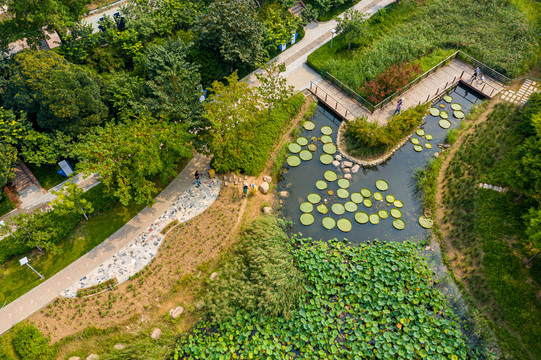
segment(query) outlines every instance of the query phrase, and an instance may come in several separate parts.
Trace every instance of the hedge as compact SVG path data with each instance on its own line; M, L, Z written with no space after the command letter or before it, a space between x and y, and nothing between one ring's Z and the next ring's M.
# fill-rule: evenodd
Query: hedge
M12 342L13 348L20 360L46 360L53 359L56 354L56 347L49 347L48 340L35 326L28 324L15 326L13 337L12 335Z

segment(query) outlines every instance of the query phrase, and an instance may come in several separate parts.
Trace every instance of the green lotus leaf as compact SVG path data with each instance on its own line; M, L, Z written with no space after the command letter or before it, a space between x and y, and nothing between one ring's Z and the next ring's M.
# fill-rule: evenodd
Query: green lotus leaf
M308 201L313 204L319 203L321 200L321 196L319 194L315 193L312 193L307 196Z
M298 166L301 164L301 160L298 156L294 155L292 155L287 157L286 161L289 166L294 167Z
M336 194L339 198L344 199L348 197L349 195L349 194L348 190L341 188L336 191Z
M402 213L400 209L394 208L390 211L392 217L396 218L400 218L402 217Z
M333 218L329 217L324 217L322 220L322 224L325 229L329 230L333 229L336 225L336 221Z
M439 106L441 108L445 108L446 106L446 104L444 103L440 103Z
M440 112L440 117L443 119L448 119L449 115L447 112L443 111Z
M339 203L334 203L331 207L332 212L337 215L341 215L345 213L345 209L344 205L343 205Z
M321 133L324 135L331 135L333 133L333 129L329 126L323 126L321 129Z
M382 180L384 179L380 179L376 181L376 188L381 191L385 191L388 190L389 186L387 182L388 181ZM369 194L368 196L370 196ZM363 195L364 197L364 194Z
M328 154L335 154L337 150L336 146L332 143L327 143L323 145L323 151Z
M419 139L414 137L410 139L412 140L411 141L414 145L418 145L419 143Z
M311 151L307 150L303 150L299 153L299 157L304 161L308 161L312 159L313 157L313 155Z
M451 123L447 120L443 119L439 121L439 126L444 129L448 129L451 125Z
M351 212L356 212L358 208L358 207L356 203L352 201L349 201L345 203L344 206L346 210L346 211Z
M430 114L433 116L439 116L440 110L438 108L432 107L429 110Z
M301 224L307 226L313 224L315 219L314 216L310 213L304 213L300 216L300 220Z
M308 143L308 139L305 137L301 137L303 136L296 138L296 142L301 146L306 146Z
M405 224L404 220L400 219L394 219L392 225L393 223L393 227L398 230L403 230L405 228Z
M416 132L417 135L422 137L425 136L425 131L422 129L417 129Z
M387 210L381 209L383 210L379 210L378 214L381 219L385 219L388 218L389 214Z
M361 193L352 193L350 196L351 200L356 203L358 204L362 202L363 201L363 197Z
M427 142L424 146L426 147L424 148L431 149L432 149L432 144L428 143Z
M421 152L423 150L423 146L421 145L414 145L414 150L417 152Z
M299 153L301 150L302 149L300 145L296 143L292 143L288 145L288 148L291 153Z
M310 131L315 129L315 123L311 121L304 121L303 124L304 129Z
M399 200L395 200L393 204L396 208L402 208L404 206L403 202Z
M419 217L418 221L421 227L428 229L432 228L433 224L433 220L430 218L426 217L423 215Z
M347 232L351 231L352 227L352 224L350 220L348 219L346 219L342 218L344 219L339 219L337 222L337 228L343 232Z
M335 172L331 170L326 170L324 174L324 177L327 181L332 182L336 181L338 177L336 173L337 172Z
M327 206L328 205L322 204L321 204L317 206L317 211L322 214L327 214L329 210Z
M372 200L368 198L365 198L363 201L363 205L368 208L370 208L373 204Z
M390 203L393 203L395 200L395 196L391 194L388 194L386 197L386 201Z
M458 119L463 119L465 116L464 112L460 111L454 111L453 114L454 117Z
M445 95L444 97L443 95L443 100L448 103L451 103L453 98L451 96L447 95Z
M300 204L300 210L305 213L308 213L313 211L313 204L309 202L304 202Z
M455 111L459 111L462 110L462 105L461 105L457 103L453 103L452 105L451 103L451 109Z
M358 223L362 224L366 224L369 220L369 216L366 212L362 211L358 211L360 212L355 213L355 219Z
M320 162L325 165L328 165L332 163L334 159L332 155L328 154L322 154L320 157Z
M374 192L373 195L374 200L379 201L383 200L383 195L379 192Z
M362 196L366 198L366 197L370 197L372 194L371 190L370 190L367 188L362 188L360 192Z
M327 189L328 185L324 180L320 180L316 181L316 188L319 190L323 190Z
M321 140L321 142L325 144L328 143L332 143L332 141L333 141L331 136L327 135L323 135L320 140Z
M313 151L311 152L315 152L317 149L317 145L312 143L308 145L308 150Z
M370 223L376 225L377 223L378 225L380 221L380 217L376 214L370 214L369 219Z
M430 141L431 140L433 139L433 136L430 134L426 134L425 138Z
M342 188L347 189L350 185L350 181L348 179L342 178L340 179L339 179L337 183L340 188Z

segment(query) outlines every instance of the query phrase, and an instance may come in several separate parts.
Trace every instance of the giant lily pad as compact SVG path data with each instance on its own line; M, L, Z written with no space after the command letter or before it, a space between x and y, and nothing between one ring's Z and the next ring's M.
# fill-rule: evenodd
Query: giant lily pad
M343 232L347 232L351 231L352 227L352 224L350 220L348 219L342 218L344 219L339 219L337 222L337 228Z
M329 126L323 126L321 129L321 133L324 135L331 135L333 131L333 129Z
M432 144L428 143L427 142L424 146L426 147L424 148L431 149L432 148Z
M404 229L406 224L405 224L404 220L400 219L397 219L393 220L393 227L398 230L402 230Z
M317 145L312 143L308 145L308 150L313 151L311 152L315 152L317 149Z
M345 206L340 203L334 203L331 207L332 212L337 215L341 215L345 213Z
M453 103L452 105L451 103L451 109L455 110L453 111L458 111L462 110L462 106L461 105L457 103Z
M328 165L332 163L334 159L332 155L328 154L323 154L320 156L320 160L322 164L327 165Z
M311 151L307 150L303 150L299 153L299 157L304 161L308 161L312 159L313 157L313 155Z
M447 95L445 95L444 97L443 95L443 100L448 103L451 103L453 98L451 96Z
M323 190L327 189L328 185L324 180L320 180L316 181L316 188L319 190Z
M297 143L302 146L306 146L308 143L308 139L305 137L301 137L303 136L299 137L296 140Z
M336 192L336 194L339 198L344 199L350 196L348 190L341 188L339 188Z
M439 116L440 111L439 109L435 107L431 107L429 110L430 114L433 116Z
M362 188L360 192L362 196L366 198L366 197L370 197L372 194L371 190L370 190L366 188Z
M375 214L370 214L369 219L370 223L375 225L380 223L380 219L379 215Z
M414 145L418 145L419 143L419 139L414 137L410 139L412 140L411 141Z
M350 185L350 181L348 179L342 178L338 180L337 183L340 188L344 188L345 189L349 187Z
M301 150L302 149L300 145L296 143L292 143L288 145L288 148L291 153L299 153Z
M423 215L419 217L418 221L420 225L421 226L426 229L428 229L432 228L433 224L433 220L430 218L426 217Z
M381 179L380 179L376 181L376 188L381 191L385 191L388 190L389 186L387 182L385 180ZM368 196L370 196L369 194ZM364 194L363 195L364 197Z
M332 137L328 135L324 135L321 137L321 141L325 144L328 143L332 143Z
M353 212L357 211L358 207L357 204L352 201L349 201L345 203L344 206L347 212Z
M304 213L300 216L300 220L301 224L307 226L313 224L315 219L313 215L309 213Z
M373 204L372 200L368 198L367 198L363 200L363 205L368 208L370 208Z
M395 200L395 196L391 194L388 194L386 197L386 201L390 203L393 203Z
M385 219L388 218L389 214L387 210L381 209L383 210L379 210L378 214L381 219Z
M317 211L322 214L327 214L329 210L327 205L323 204L321 204L317 206Z
M447 112L443 111L440 112L440 116L442 119L446 119L450 116L449 115Z
M451 125L451 123L447 120L443 119L439 121L439 126L444 129L448 129Z
M301 160L298 156L294 155L292 155L287 157L286 161L289 166L294 167L298 166L301 164Z
M326 170L324 174L324 178L328 181L332 182L337 180L338 176L337 176L336 172L335 172L331 170Z
M325 229L329 230L333 229L336 225L336 221L331 217L324 217L322 220L322 224Z
M327 143L323 145L323 151L328 154L332 154L336 153L337 149L335 145L332 143Z
M315 123L311 121L305 121L303 124L304 129L308 130L309 131L310 131L315 129Z
M417 152L421 152L423 150L423 146L421 145L414 145L414 150Z
M358 223L362 224L366 224L369 220L369 216L366 212L362 211L358 211L360 212L355 213L355 219Z
M319 194L315 193L312 193L308 195L307 198L308 201L313 204L319 203L321 200L321 196Z
M453 114L454 117L458 119L463 119L465 116L464 112L460 111L454 111Z
M304 202L300 204L300 210L305 213L308 213L313 211L313 204L309 202Z
M439 106L441 108L445 108L446 106L446 104L444 103L440 103Z
M393 204L396 208L402 208L404 206L402 201L398 200L395 200Z
M429 141L431 141L433 138L434 137L430 134L426 134L425 138Z
M373 197L376 201L380 201L383 200L383 195L379 192L374 192Z
M359 193L356 192L351 194L350 197L353 202L358 204L362 202L363 200L363 196Z
M400 209L394 208L390 211L392 217L397 218L398 218L402 217L402 213Z
M422 129L417 129L416 132L417 135L423 137L425 135L425 131Z

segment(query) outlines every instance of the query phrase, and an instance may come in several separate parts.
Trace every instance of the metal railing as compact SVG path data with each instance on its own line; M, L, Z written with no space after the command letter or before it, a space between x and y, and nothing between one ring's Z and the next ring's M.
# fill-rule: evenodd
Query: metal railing
M479 67L482 73L487 75L492 78L503 84L506 84L511 81L511 79L503 75L497 71L491 68L461 51L457 51L457 57L461 60L475 67Z
M348 111L347 107L340 103L334 98L330 95L324 90L311 81L309 90L318 97L322 101L332 110L339 115L345 119L347 119ZM348 112L351 114L351 111Z
M321 70L322 78L328 80L343 91L347 95L353 98L358 101L361 105L365 107L371 112L375 110L373 104L369 101L357 93L332 75L324 70Z

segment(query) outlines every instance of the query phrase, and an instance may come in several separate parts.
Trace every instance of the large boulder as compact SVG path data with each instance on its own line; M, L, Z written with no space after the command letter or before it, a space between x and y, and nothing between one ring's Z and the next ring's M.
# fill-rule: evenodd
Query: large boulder
M172 319L176 319L183 313L184 309L183 307L179 306L175 308L170 310L169 314Z
M272 177L268 176L263 176L263 178L262 178L264 182L271 183L272 181Z
M344 176L344 178L349 180L350 178L351 180L352 176L350 173L346 173Z
M156 340L160 338L162 333L161 329L157 328L153 329L150 335L151 339L152 339Z
M280 191L279 194L280 197L285 198L289 197L289 192L287 191Z
M263 182L263 183L259 185L259 191L264 194L268 194L267 193L269 190L270 186L268 182Z
M263 208L263 213L266 215L268 215L272 214L272 208L267 206Z
M340 166L340 161L336 160L335 159L332 163L332 165L336 167Z
M350 161L343 161L342 166L347 168L351 168L353 165L354 164Z
M342 160L342 156L339 154L337 155L335 155L335 160L340 161Z
M351 168L351 172L354 174L357 173L360 169L360 165L356 164Z

